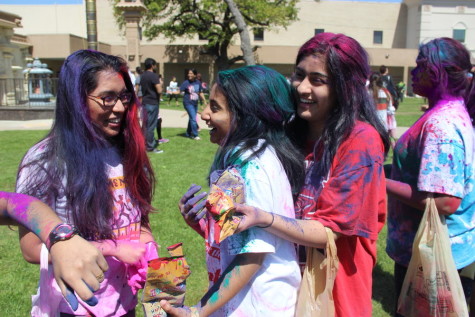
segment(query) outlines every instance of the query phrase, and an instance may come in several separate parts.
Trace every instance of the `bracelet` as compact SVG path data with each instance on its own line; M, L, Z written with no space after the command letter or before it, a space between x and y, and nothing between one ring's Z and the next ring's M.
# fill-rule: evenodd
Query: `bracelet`
M270 227L273 225L275 217L274 218L274 213L269 213L272 215L272 219L270 223L271 224L269 224L265 226L257 226L258 228L262 228L262 229Z

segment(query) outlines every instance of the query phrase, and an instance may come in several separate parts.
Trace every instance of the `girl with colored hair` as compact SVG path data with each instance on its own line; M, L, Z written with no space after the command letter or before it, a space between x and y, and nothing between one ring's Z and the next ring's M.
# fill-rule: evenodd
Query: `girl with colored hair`
M155 179L145 148L145 144L138 117L139 112L133 85L129 77L126 62L117 57L90 50L80 50L70 55L65 61L60 72L54 125L47 136L28 151L20 164L17 182L17 191L36 197L52 207L64 223L78 231L82 237L94 243L106 257L110 269L103 275L97 276L97 281L91 287L100 290L96 293L100 303L92 307L81 301L76 312L62 300L59 310L63 316L84 316L88 315L103 316L134 316L137 286L132 279L133 267L140 267L151 254L145 254L146 247L153 252L153 239L149 226L149 214L152 210L151 202ZM42 242L31 232L20 229L20 244L25 260L38 264Z
M59 241L52 246L50 250L51 260L55 268L54 272L55 278L65 298L72 307L77 307L78 303L77 298L73 291L80 295L81 299L93 305L98 302L92 292L88 285L94 284L95 276L99 275L108 270L108 264L98 249L78 235L76 235L67 240ZM57 225L61 224L61 220L50 207L33 197L21 194L0 191L0 225L12 225L16 226L21 225L27 228L37 235L43 243L47 243L49 234Z
M236 210L244 215L237 231L254 226L265 226L267 232L307 247L325 248L327 241L326 227L331 229L336 239L337 254L340 262L333 290L335 316L372 316L372 272L376 263L377 237L384 224L386 211L385 179L383 165L389 146L389 138L386 130L377 115L374 105L366 88L366 81L370 73L367 53L356 40L343 34L321 33L308 40L299 50L292 82L299 95L296 119L292 122L293 130L306 157L307 170L305 184L301 189L296 201L296 213L298 220L275 214L274 210L256 208L251 205L238 205Z
M449 38L437 38L420 46L416 61L417 67L411 71L413 92L428 99L429 108L401 137L395 145L391 177L387 181L387 191L389 195L387 253L395 262L395 274L396 300L397 302L412 253L412 245L424 211L428 194L433 194L440 215L445 217L451 243L452 255L457 268L462 270L475 262L475 155L475 139L473 127L475 116L475 90L474 75L468 50L459 41ZM470 277L461 275L462 283L468 301L471 295L474 277L472 272Z
M244 180L246 202L289 218L294 218L292 191L299 188L304 176L303 159L287 135L285 127L292 117L296 100L290 86L282 75L264 66L250 66L233 70L223 71L218 74L217 83L212 86L209 104L201 114L210 128L210 141L219 145L211 170L210 179L214 180L225 169L236 168ZM201 188L194 184L179 202L180 209L186 222L206 239L207 259L210 287L200 303L191 309L171 307L165 300L160 303L170 316L186 316L192 314L203 316L294 316L298 288L301 277L293 244L260 228L253 228L229 237L218 244L210 233L215 222L209 214L199 221L205 201L199 202L207 193L194 196Z

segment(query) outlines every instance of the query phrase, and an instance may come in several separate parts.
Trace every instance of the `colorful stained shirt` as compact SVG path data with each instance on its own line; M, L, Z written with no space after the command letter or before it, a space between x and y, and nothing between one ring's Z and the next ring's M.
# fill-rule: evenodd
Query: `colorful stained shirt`
M395 147L394 152L391 178L415 187L420 191L434 193L444 194L462 198L461 204L455 213L449 216L445 216L450 238L453 255L457 269L467 266L475 261L475 199L474 148L475 138L472 123L462 99L442 100L425 113L398 141ZM407 266L411 258L413 241L423 215L423 211L413 208L394 198L389 199L388 220L387 253L396 263Z
M307 157L308 169L304 188L301 191L296 203L296 214L305 219L316 220L333 231L341 234L336 243L340 265L336 278L333 292L336 317L359 316L371 317L372 313L372 271L376 261L376 242L378 235L384 224L386 211L386 200L385 177L383 169L384 155L384 147L380 136L376 130L369 124L358 121L347 139L342 142L335 155L328 175L317 175L313 167L318 164L319 156L314 161L312 153Z
M111 256L104 257L108 263L109 268L105 273L105 279L100 285L99 290L94 293L99 301L96 306L89 306L78 297L79 307L76 311L72 310L63 298L59 308L61 312L77 315L88 315L88 311L96 316L122 316L134 309L137 303L137 297L128 284L128 278L127 265L116 258ZM107 153L105 159L109 177L109 186L114 198L114 222L112 226L116 239L139 242L141 223L141 214L132 201L129 195L124 181L123 168L120 155L112 146ZM68 208L67 200L62 190L50 206L64 222L74 224L71 212ZM44 152L48 139L45 139L31 148L24 157L22 164L30 162ZM32 166L22 169L17 181L17 192L22 192L29 181L28 175L36 168Z
M217 311L210 316L215 317L245 317L272 316L293 317L295 313L295 308L301 277L294 244L257 227L252 228L227 238L219 244L213 239L213 218L208 215L207 220L206 248L207 252L206 258L209 276L210 287L214 284L237 255L247 253L267 253L260 268L246 286L241 289L236 295ZM290 184L283 168L274 151L270 146L258 157L251 160L239 168L242 177L245 183L245 190L246 204L280 215L291 218L295 217ZM242 160L250 155L250 152L246 152L241 156ZM212 173L210 179L218 179Z
M201 81L197 80L192 81L186 80L180 85L180 91L184 92L183 101L184 105L197 105L199 100L199 94L203 92Z

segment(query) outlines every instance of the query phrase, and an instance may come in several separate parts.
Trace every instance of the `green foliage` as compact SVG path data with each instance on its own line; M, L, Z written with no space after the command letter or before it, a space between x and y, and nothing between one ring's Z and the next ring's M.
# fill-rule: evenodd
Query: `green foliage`
M198 34L200 38L208 41L201 53L213 56L216 60L219 69L226 69L239 60L243 59L242 55L229 58L227 50L238 30L229 9L224 1L206 0L199 1L193 0L145 0L144 3L148 10L145 14L143 22L145 36L149 39L162 35L173 41L178 37L191 38ZM278 26L285 27L297 19L297 10L296 6L297 0L268 1L264 0L236 0L235 2L249 27L261 27L268 30Z

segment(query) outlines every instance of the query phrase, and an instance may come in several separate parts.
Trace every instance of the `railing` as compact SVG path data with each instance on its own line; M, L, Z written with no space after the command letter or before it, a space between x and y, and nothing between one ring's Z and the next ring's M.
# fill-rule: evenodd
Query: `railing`
M0 79L0 107L23 107L27 108L30 107L54 107L56 98L57 86L58 78L53 78L43 79L43 86L47 91L47 93L40 93L40 89L36 88L38 79L8 78L4 79Z

